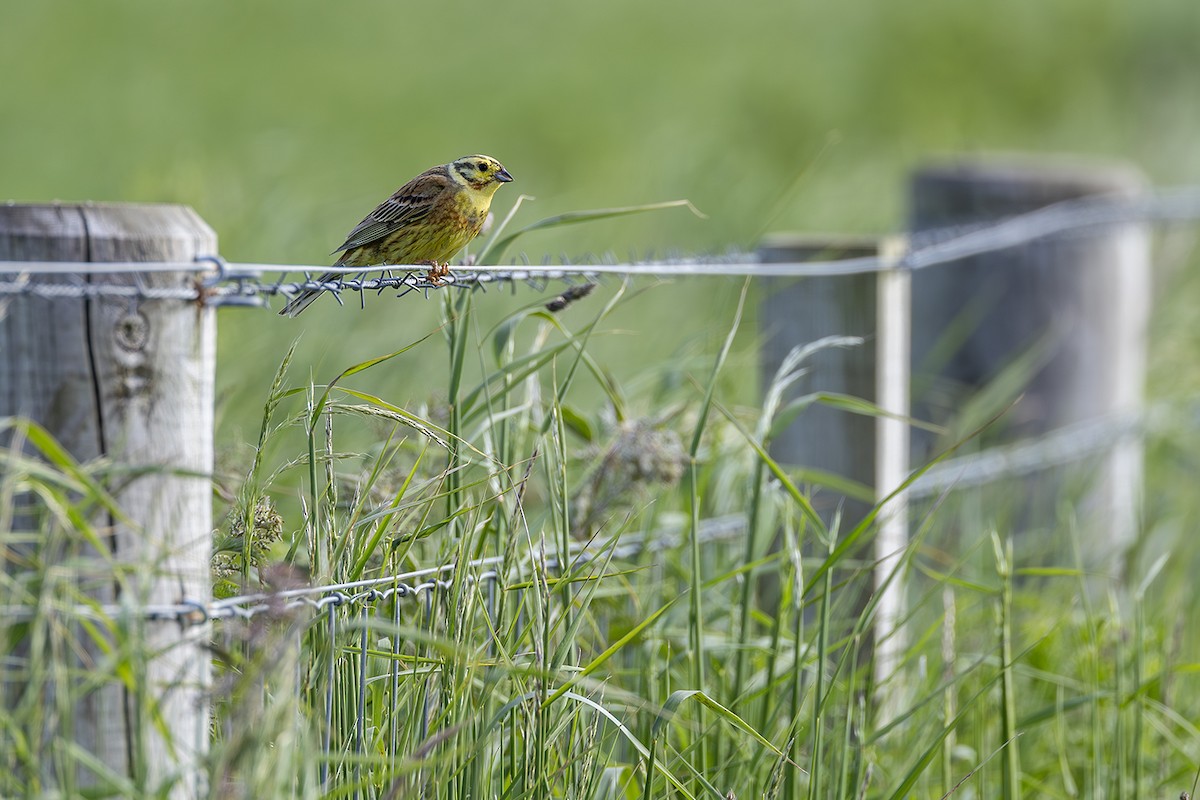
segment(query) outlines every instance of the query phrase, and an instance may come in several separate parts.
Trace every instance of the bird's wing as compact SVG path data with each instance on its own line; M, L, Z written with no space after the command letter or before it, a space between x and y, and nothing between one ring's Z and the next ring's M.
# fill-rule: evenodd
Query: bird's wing
M454 185L444 165L428 170L404 185L363 219L348 235L344 243L337 248L334 253L345 251L377 241L404 227L424 220L429 214L439 196Z

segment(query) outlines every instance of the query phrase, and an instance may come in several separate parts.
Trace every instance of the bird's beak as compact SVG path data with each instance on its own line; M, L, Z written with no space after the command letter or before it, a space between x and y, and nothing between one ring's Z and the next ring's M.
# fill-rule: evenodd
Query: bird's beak
M513 178L509 172L506 169L502 168L496 173L495 178L496 180L502 182L509 182L513 181Z

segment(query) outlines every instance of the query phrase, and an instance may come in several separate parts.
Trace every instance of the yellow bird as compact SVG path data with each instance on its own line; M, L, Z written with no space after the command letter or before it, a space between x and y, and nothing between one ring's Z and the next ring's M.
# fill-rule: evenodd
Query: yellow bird
M346 267L422 264L433 264L432 274L449 274L444 264L480 232L488 213L493 195L501 184L512 181L512 176L496 159L483 155L470 155L427 170L404 185L363 219L348 235L344 243L333 252L342 254L333 266ZM290 300L279 313L294 318L323 292L307 289ZM338 273L326 273L319 280L330 281L339 277Z

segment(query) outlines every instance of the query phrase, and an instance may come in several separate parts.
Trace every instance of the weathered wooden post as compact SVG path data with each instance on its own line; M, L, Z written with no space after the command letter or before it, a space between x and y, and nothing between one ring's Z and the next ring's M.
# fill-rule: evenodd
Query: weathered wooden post
M984 446L1031 439L1075 423L1118 418L1139 411L1144 380L1151 279L1147 226L1132 222L1080 229L914 272L913 284L913 347L915 415L951 425L961 435L985 420L960 421L967 401L1007 368L1015 388L979 415L991 416L1020 392L1019 398L982 437ZM1061 202L1103 196L1131 200L1145 192L1142 174L1126 167L1065 164L1060 160L997 159L935 165L918 170L911 183L911 231L915 248ZM1093 566L1120 554L1135 534L1142 468L1141 443L1136 437L1113 437L1107 454L1079 467L1097 471L1080 504L1089 541L1085 552ZM1010 491L1001 502L1024 504L1015 517L1019 529L1052 525L1069 470L1043 472L1015 496ZM914 455L919 461L929 455L929 438L918 433ZM1019 386L1013 373L1021 371L1028 380Z
M808 373L792 395L817 391L844 394L870 401L888 413L874 417L818 404L809 407L771 445L775 460L847 479L864 487L867 496L850 496L824 486L813 499L826 522L840 509L842 534L850 529L902 484L908 472L909 326L909 273L894 267L904 253L905 241L900 239L792 236L770 240L759 252L765 262L804 262L879 256L884 267L880 271L825 277L768 279L759 315L763 338L763 381L770 381L791 348L830 336L855 336L863 339L862 346L829 348L816 353L808 363ZM897 626L903 614L903 581L899 575L892 579L907 543L907 518L903 497L897 497L882 507L873 544L858 551L859 557L876 563L870 590L880 593L873 644L876 683L890 678L905 648L905 638ZM861 609L867 597L861 596L854 608Z
M35 680L14 690L71 697L70 730L55 729L55 715L47 716L44 730L28 731L30 746L46 748L40 780L45 792L73 781L76 787L113 788L102 773L65 754L72 745L90 754L103 768L152 788L171 783L170 798L206 796L200 761L208 746L208 626L143 620L139 610L148 604L207 603L210 593L212 422L215 356L215 310L196 300L137 298L164 289L195 289L202 268L136 272L91 271L81 265L46 274L30 272L23 277L31 283L56 285L62 296L15 294L0 299L0 416L26 416L50 431L79 462L103 459L111 463L106 484L125 516L92 520L108 551L100 553L75 537L57 563L41 564L43 570L70 571L82 594L101 604L119 604L129 610L109 624L79 625L67 615L62 628L79 643L78 662L64 666L80 677L77 686L46 686ZM2 261L93 262L185 262L217 252L215 233L188 207L154 205L14 205L0 206L0 280L14 280ZM89 686L87 669L113 669L112 647L128 642L142 662L126 668L125 676L105 675ZM31 566L10 561L4 567L12 576ZM45 664L31 666L34 675L47 673ZM9 685L4 702L15 702ZM122 286L131 296L116 295Z
M830 336L855 336L865 339L862 346L830 348L815 353L806 363L807 375L790 391L790 397L818 390L874 400L876 393L876 362L873 342L876 332L877 279L873 273L829 277L765 278L759 315L763 344L761 365L763 382L770 381L791 349ZM875 426L873 418L815 404L797 417L772 443L772 455L781 462L846 478L865 487L872 487L875 475ZM803 235L778 235L767 240L758 252L765 263L808 262L878 256L879 243L876 238ZM841 505L843 527L855 525L873 505L866 497L849 497L822 488L813 499L815 506L830 518L834 510Z

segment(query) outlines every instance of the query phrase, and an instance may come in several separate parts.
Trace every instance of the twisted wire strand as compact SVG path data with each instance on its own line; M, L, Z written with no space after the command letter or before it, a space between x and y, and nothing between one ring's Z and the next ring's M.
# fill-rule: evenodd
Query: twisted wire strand
M1067 463L1079 462L1103 452L1118 442L1169 427L1174 416L1164 405L1142 413L1125 413L1072 424L1034 439L944 461L929 469L905 490L911 500L954 489L965 489L1007 478L1024 476ZM384 601L393 597L414 599L452 588L453 580L444 576L460 568L455 562L378 578L242 595L204 603L185 599L176 604L77 606L57 609L85 619L118 619L135 614L146 621L177 621L185 625L232 618L248 620L260 614L309 608L317 615L331 606L353 606ZM684 533L682 525L645 534L630 534L605 548L572 545L565 560L576 566L595 559L628 558L644 551L654 553L680 546ZM742 513L702 520L697 535L701 542L728 541L742 536L748 521ZM469 583L491 584L501 578L504 556L489 556L464 563ZM24 606L0 606L0 615L12 619L29 619L37 615L34 609ZM538 559L532 555L517 567L518 577L528 576ZM562 561L558 553L550 550L544 563L548 569L561 569ZM1192 423L1200 426L1200 405L1188 416Z
M199 624L212 620L240 618L247 621L260 614L309 608L316 614L333 607L375 603L394 597L415 599L450 589L454 584L452 579L441 577L460 568L456 562L388 576L351 582L301 587L277 592L262 592L214 600L207 603L186 599L174 604L76 606L53 609L84 619L121 619L132 615L148 621L177 621L185 625ZM654 532L648 536L629 536L629 542L616 542L607 549L586 547L583 543L573 544L566 559L576 565L607 556L628 557L642 550L656 552L678 545L683 534L681 527ZM745 516L736 514L702 521L698 534L702 541L718 541L736 538L745 528ZM468 561L461 567L467 571L466 582L486 585L500 579L504 556L491 556ZM0 616L12 619L30 619L46 611L23 606L0 606ZM534 569L538 560L532 555L517 567L518 576L526 576ZM560 556L552 550L544 561L548 569L560 568Z
M1179 422L1178 410L1161 403L1141 412L1127 412L1075 423L1024 442L1002 446L936 463L904 490L910 499L929 497L950 490L966 489L1003 479L1025 476L1065 464L1082 462L1117 445L1157 431L1166 431ZM444 576L460 568L457 563L450 563L378 578L242 595L204 603L186 598L175 604L81 606L50 608L85 619L119 619L134 615L149 621L175 621L187 625L234 618L248 620L260 614L309 608L317 614L331 606L354 606L387 600L392 597L414 599L452 588L453 580ZM604 548L573 544L564 559L573 566L608 557L629 558L642 551L654 553L680 546L685 533L682 525L645 534L629 534ZM744 534L748 519L741 513L702 520L696 534L702 543L734 540ZM462 565L471 583L492 585L503 576L504 556L493 556L471 560ZM31 619L46 609L0 605L0 616L12 619ZM518 577L526 577L535 567L538 559L531 554L516 566ZM1200 428L1200 403L1185 412L1186 423ZM561 569L564 558L550 550L544 562L547 569Z
M937 463L904 490L911 499L923 498L953 489L965 489L1004 479L1029 475L1063 464L1079 462L1119 443L1174 426L1177 415L1163 403L1140 414L1128 413L1079 422L1022 443L998 447ZM119 619L134 614L147 621L178 621L182 625L194 625L211 620L234 619L250 620L259 614L309 608L317 616L329 607L356 606L396 599L415 599L450 589L455 582L445 576L459 568L453 563L376 578L237 596L205 603L192 600L135 607L125 604L53 608L83 619ZM629 558L641 552L657 553L680 545L684 535L683 527L661 529L650 534L631 534L605 548L572 545L565 557L574 566L596 559ZM746 516L735 513L703 520L696 534L702 542L729 541L745 534ZM464 565L469 583L493 585L502 575L504 557L495 556L467 561ZM24 606L0 606L0 615L12 619L33 619L40 611ZM537 559L532 554L516 568L518 577L528 576ZM545 561L547 569L556 570L563 564L557 552L549 552ZM1185 414L1192 425L1200 425L1200 406Z
M17 276L0 282L0 295L91 298L100 297L203 301L216 305L266 305L266 298L281 295L288 297L307 291L329 292L337 296L346 291L363 293L395 290L405 294L447 288L485 288L489 285L526 283L542 290L547 282L595 281L605 275L674 277L687 276L828 277L869 273L891 268L917 270L1026 244L1041 239L1111 225L1153 222L1174 222L1200 219L1200 185L1159 190L1138 198L1098 196L1066 201L997 221L919 232L907 253L896 263L873 256L823 261L764 263L751 252L618 263L606 258L597 263L544 265L457 266L450 276L430 279L424 266L406 265L341 268L317 265L227 263L218 256L203 256L192 262L68 262L0 261L0 276ZM29 280L29 275L96 274L123 272L211 272L216 271L196 287L153 287L83 283L50 284ZM284 276L297 273L320 273L340 276L331 280L318 280L306 275L304 281L284 281ZM369 272L383 272L382 277L356 277ZM280 275L277 281L263 280L268 273Z

